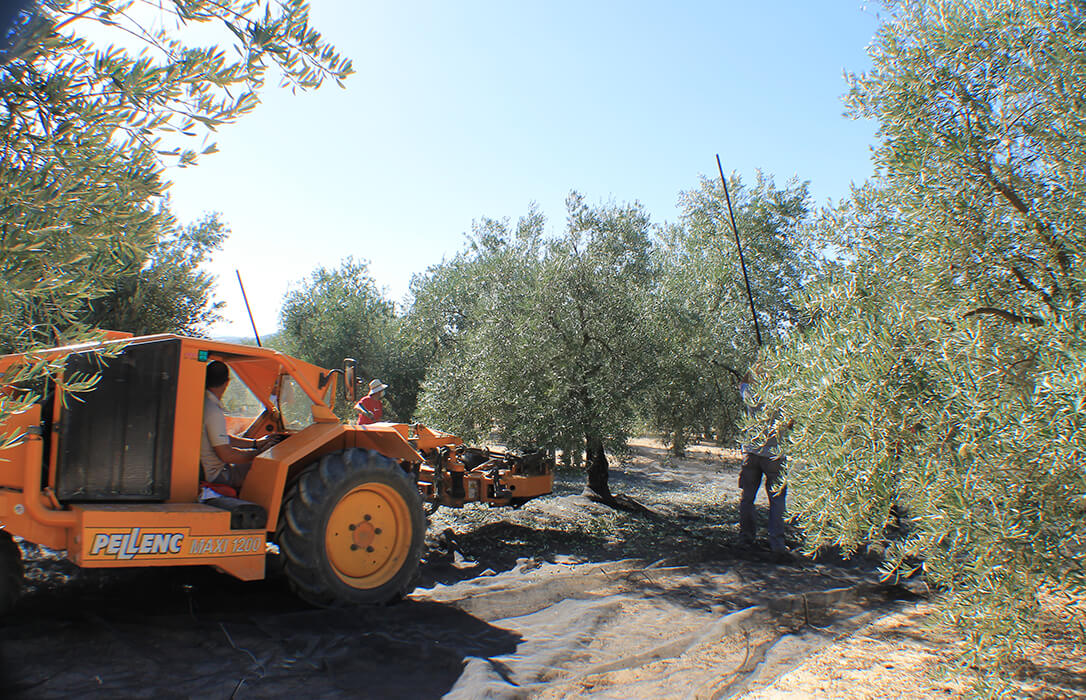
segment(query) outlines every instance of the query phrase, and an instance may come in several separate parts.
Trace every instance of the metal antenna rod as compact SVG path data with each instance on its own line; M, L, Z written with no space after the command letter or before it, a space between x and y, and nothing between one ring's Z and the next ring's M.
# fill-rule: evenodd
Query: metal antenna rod
M262 347L262 345L251 311L240 273L237 269L235 270L245 305L253 330L256 341L258 347Z
M739 258L743 275L753 320L758 346L762 347L762 341L751 289L739 236L736 225L725 178L723 172L719 155L717 154L716 159L726 199L730 219L739 254Z

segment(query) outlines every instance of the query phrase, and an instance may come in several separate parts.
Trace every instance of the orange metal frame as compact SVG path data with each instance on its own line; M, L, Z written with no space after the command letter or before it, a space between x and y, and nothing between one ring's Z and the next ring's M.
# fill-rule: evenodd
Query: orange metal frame
M57 501L49 485L55 483L57 450L55 439L50 455L43 454L40 404L9 417L0 432L22 437L0 452L0 527L37 544L66 551L73 562L84 567L106 567L208 564L245 580L263 577L267 531L275 527L274 516L266 529L256 531L230 530L230 512L198 503L200 433L202 425L206 363L216 359L226 362L265 406L265 415L276 429L281 427L272 397L282 375L290 375L313 403L313 425L276 448L279 458L265 452L242 494L264 494L257 502L276 515L286 474L296 459L310 460L322 452L319 441L340 426L331 408L324 403L319 385L326 370L268 349L169 335L108 339L100 343L65 347L30 355L11 355L0 358L0 374L27 362L59 360L71 353L93 350L119 351L129 344L174 339L181 341L169 498L166 503L82 504L66 509ZM58 385L52 424L59 422L64 398L63 387ZM324 445L325 450L336 449L334 439ZM267 483L278 484L280 489L268 488Z
M264 576L266 534L275 530L286 484L293 473L329 453L353 447L375 450L418 472L420 490L430 498L436 497L435 475L420 453L439 447L461 445L459 438L420 426L386 423L359 426L341 424L323 397L335 395L335 374L270 349L169 335L108 339L100 343L54 349L33 355L0 356L0 376L18 364L44 360L56 361L71 353L97 349L119 351L126 345L174 338L181 342L173 439L170 494L166 503L82 504L64 508L49 486L55 483L57 440L52 440L51 454L43 454L40 404L12 416L0 428L0 434L22 435L21 439L0 450L0 526L28 540L55 549L66 549L72 562L85 567L109 567L208 564L247 581ZM239 497L265 507L269 517L265 530L231 530L228 511L198 503L199 461L206 363L218 359L226 363L264 405L264 414L250 425L247 435L255 437L272 432L284 432L275 399L283 376L291 376L312 402L312 423L255 458ZM524 498L551 492L551 476L510 475L501 482L514 489L515 498ZM472 499L501 505L509 501L487 496L491 478L482 472L465 472L465 481L476 493ZM61 419L63 387L58 386L52 425ZM464 471L455 457L447 467L452 471ZM465 501L442 497L445 505L460 505Z

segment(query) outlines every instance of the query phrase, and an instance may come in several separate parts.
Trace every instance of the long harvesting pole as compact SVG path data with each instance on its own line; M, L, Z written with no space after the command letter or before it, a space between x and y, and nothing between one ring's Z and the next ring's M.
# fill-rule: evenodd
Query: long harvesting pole
M248 315L253 329L256 342L258 347L262 347L262 345L251 311L245 290L239 270L235 270Z
M737 246L743 275L753 320L758 346L761 347L762 343L759 326L744 258L743 251L736 225L725 178L723 172L721 163L718 153L716 159L726 199L730 219Z

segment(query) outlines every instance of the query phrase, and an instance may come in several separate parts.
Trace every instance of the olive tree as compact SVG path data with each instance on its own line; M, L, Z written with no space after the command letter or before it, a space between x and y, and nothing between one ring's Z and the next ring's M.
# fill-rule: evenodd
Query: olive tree
M162 228L138 268L119 272L110 282L109 294L89 301L87 312L78 318L91 327L126 331L139 335L162 333L200 334L219 317L218 310L223 303L211 300L215 278L201 267L220 248L229 233L218 214L208 214L198 221L182 226L169 215L162 218Z
M296 0L282 3L250 0L179 0L169 3L102 2L94 0L52 0L28 3L17 12L0 48L0 285L0 345L9 352L86 337L81 318L91 302L112 292L116 278L141 269L151 248L170 227L165 210L158 205L168 186L167 165L188 166L216 148L206 137L253 109L268 68L274 66L283 84L300 89L316 88L326 78L340 81L352 67L308 25L308 5ZM187 28L218 28L218 45L200 46L185 43ZM33 363L17 371L39 374L47 368ZM19 404L5 402L0 418Z
M511 377L502 371L507 365L495 353L507 352L506 358L513 358L513 338L522 339L534 333L530 303L542 254L544 218L534 209L512 226L508 220L481 219L475 222L463 251L413 279L410 307L404 320L406 346L421 371L418 406L421 419L471 439L487 438L496 429L517 425L527 427L517 417L518 405L527 413L537 407L535 391L510 386ZM550 440L519 434L520 445L551 445Z
M658 349L656 379L650 387L647 410L650 423L667 436L675 450L681 452L689 436L714 432L719 439L730 436L740 409L736 385L757 352L756 332L721 182L704 178L699 187L680 196L680 221L666 230L659 251L660 281L657 294L647 301L653 345ZM728 187L743 248L753 301L764 342L772 343L806 322L796 304L798 293L814 272L818 256L807 233L810 206L807 184L792 180L782 189L759 171L752 187L746 187L737 175L732 177Z
M369 271L368 264L348 257L336 268L319 267L306 279L292 286L285 297L280 313L280 331L277 342L285 351L306 361L328 368L338 368L346 357L356 359L359 376L366 379L384 375L388 362L388 348L396 328L394 306L377 286Z
M655 278L651 220L639 205L589 205L575 192L567 199L567 226L561 234L547 239L542 236L544 220L536 213L522 219L514 232L506 222L491 222L477 231L476 244L457 264L466 266L479 288L474 297L459 294L467 310L456 317L455 342L430 368L420 401L420 413L437 421L467 417L457 428L469 436L484 437L495 431L507 444L584 451L590 492L605 501L616 502L609 486L606 449L624 445L642 405L654 354L652 338L644 332L645 305Z
M790 446L798 468L789 477L794 503L812 549L834 543L849 552L872 540L887 547L888 570L906 573L918 565L931 583L947 590L947 616L972 635L974 655L1002 658L1034 633L1040 602L1045 595L1082 592L1086 583L1086 477L1081 466L1086 399L1083 291L1086 239L1086 116L1081 103L1086 90L1086 19L1081 3L1043 0L1017 2L931 0L891 4L892 15L875 40L870 72L853 78L849 102L855 113L881 122L876 178L820 221L827 243L841 248L846 266L811 288L806 304L817 323L765 356L771 401L797 420Z

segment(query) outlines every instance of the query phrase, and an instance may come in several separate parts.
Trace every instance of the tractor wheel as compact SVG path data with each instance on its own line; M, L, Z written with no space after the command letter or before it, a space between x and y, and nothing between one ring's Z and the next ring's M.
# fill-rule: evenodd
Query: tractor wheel
M349 449L327 455L305 469L287 492L276 535L284 564L284 572L296 594L311 604L323 607L357 604L385 604L410 593L420 561L425 529L420 495L412 479L397 463L375 451Z
M11 611L21 591L24 572L20 549L11 536L6 530L0 530L0 615L4 615Z

